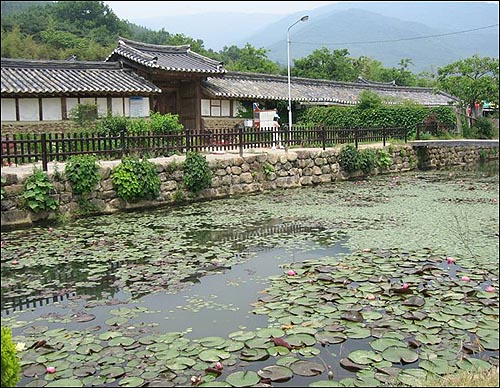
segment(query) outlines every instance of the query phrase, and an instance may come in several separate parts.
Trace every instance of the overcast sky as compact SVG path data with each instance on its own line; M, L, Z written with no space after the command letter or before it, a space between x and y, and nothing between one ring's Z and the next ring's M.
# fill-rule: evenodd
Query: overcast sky
M265 13L285 15L304 10L309 10L329 4L335 3L338 1L291 1L287 2L279 1L104 1L113 11L119 18L130 20L143 18L182 14L195 14L211 12Z

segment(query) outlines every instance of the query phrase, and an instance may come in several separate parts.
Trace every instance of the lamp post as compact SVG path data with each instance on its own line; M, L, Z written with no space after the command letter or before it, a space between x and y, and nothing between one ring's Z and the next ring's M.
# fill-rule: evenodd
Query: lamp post
M287 58L288 80L288 111L289 131L291 131L292 125L292 118L291 97L291 88L290 69L291 65L290 64L290 29L298 23L300 22L307 21L309 17L308 15L305 15L288 27L287 32Z

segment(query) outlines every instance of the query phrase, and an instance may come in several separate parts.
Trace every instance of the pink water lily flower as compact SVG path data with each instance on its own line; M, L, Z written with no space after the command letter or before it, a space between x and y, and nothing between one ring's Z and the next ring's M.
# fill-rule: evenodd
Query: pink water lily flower
M215 364L215 368L219 370L222 370L223 368L223 364L220 362L218 362Z
M489 286L484 290L487 292L494 292L496 291L494 287L490 285L491 286Z
M451 257L447 257L446 260L447 260L447 264L454 264L456 260L455 258Z
M287 273L288 276L292 276L296 275L296 272L293 270L289 270Z
M470 278L467 276L462 276L461 280L466 282L470 281Z
M18 260L14 260L11 262L14 266L15 265L19 264L19 261Z
M409 284L408 283L404 283L401 287L403 289L408 289L409 288Z
M48 366L46 369L47 374L48 373L52 373L51 374L56 372L56 368L52 366Z

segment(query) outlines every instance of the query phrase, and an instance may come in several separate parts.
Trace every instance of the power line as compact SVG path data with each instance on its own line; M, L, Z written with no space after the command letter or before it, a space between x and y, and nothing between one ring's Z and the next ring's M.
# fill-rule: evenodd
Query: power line
M404 41L408 41L422 39L454 35L459 34L481 30L499 26L499 24L495 24L489 26L481 27L473 29L454 32L449 33L437 34L425 36L410 38L405 38L390 40L369 41L347 42L333 43L311 42L290 42L297 44L308 44L321 45L328 46L326 45L335 46L342 45L359 44L363 44L386 43L390 43Z

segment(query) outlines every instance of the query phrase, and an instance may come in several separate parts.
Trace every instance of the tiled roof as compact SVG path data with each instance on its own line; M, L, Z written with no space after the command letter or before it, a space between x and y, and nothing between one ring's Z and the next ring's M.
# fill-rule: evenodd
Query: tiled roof
M227 71L223 67L222 62L216 61L191 51L189 45L179 46L169 46L148 44L134 41L123 38L119 38L118 45L106 60L107 61L114 60L117 56L121 56L146 67L178 72L218 74L223 74Z
M410 100L425 106L434 106L447 105L451 101L455 101L458 99L441 92L436 94L431 88L402 87L390 85L338 82L334 81L291 77L291 97L294 102L351 105L357 104L361 91L370 90L393 103L399 103L404 100ZM205 93L213 98L230 98L260 100L288 100L288 77L282 76L235 72L229 72L220 78L209 78L202 83Z
M84 95L105 93L111 95L160 93L161 89L129 70L121 68L119 63L65 61L31 60L9 59L1 58L1 95L28 95L32 94L41 95Z

